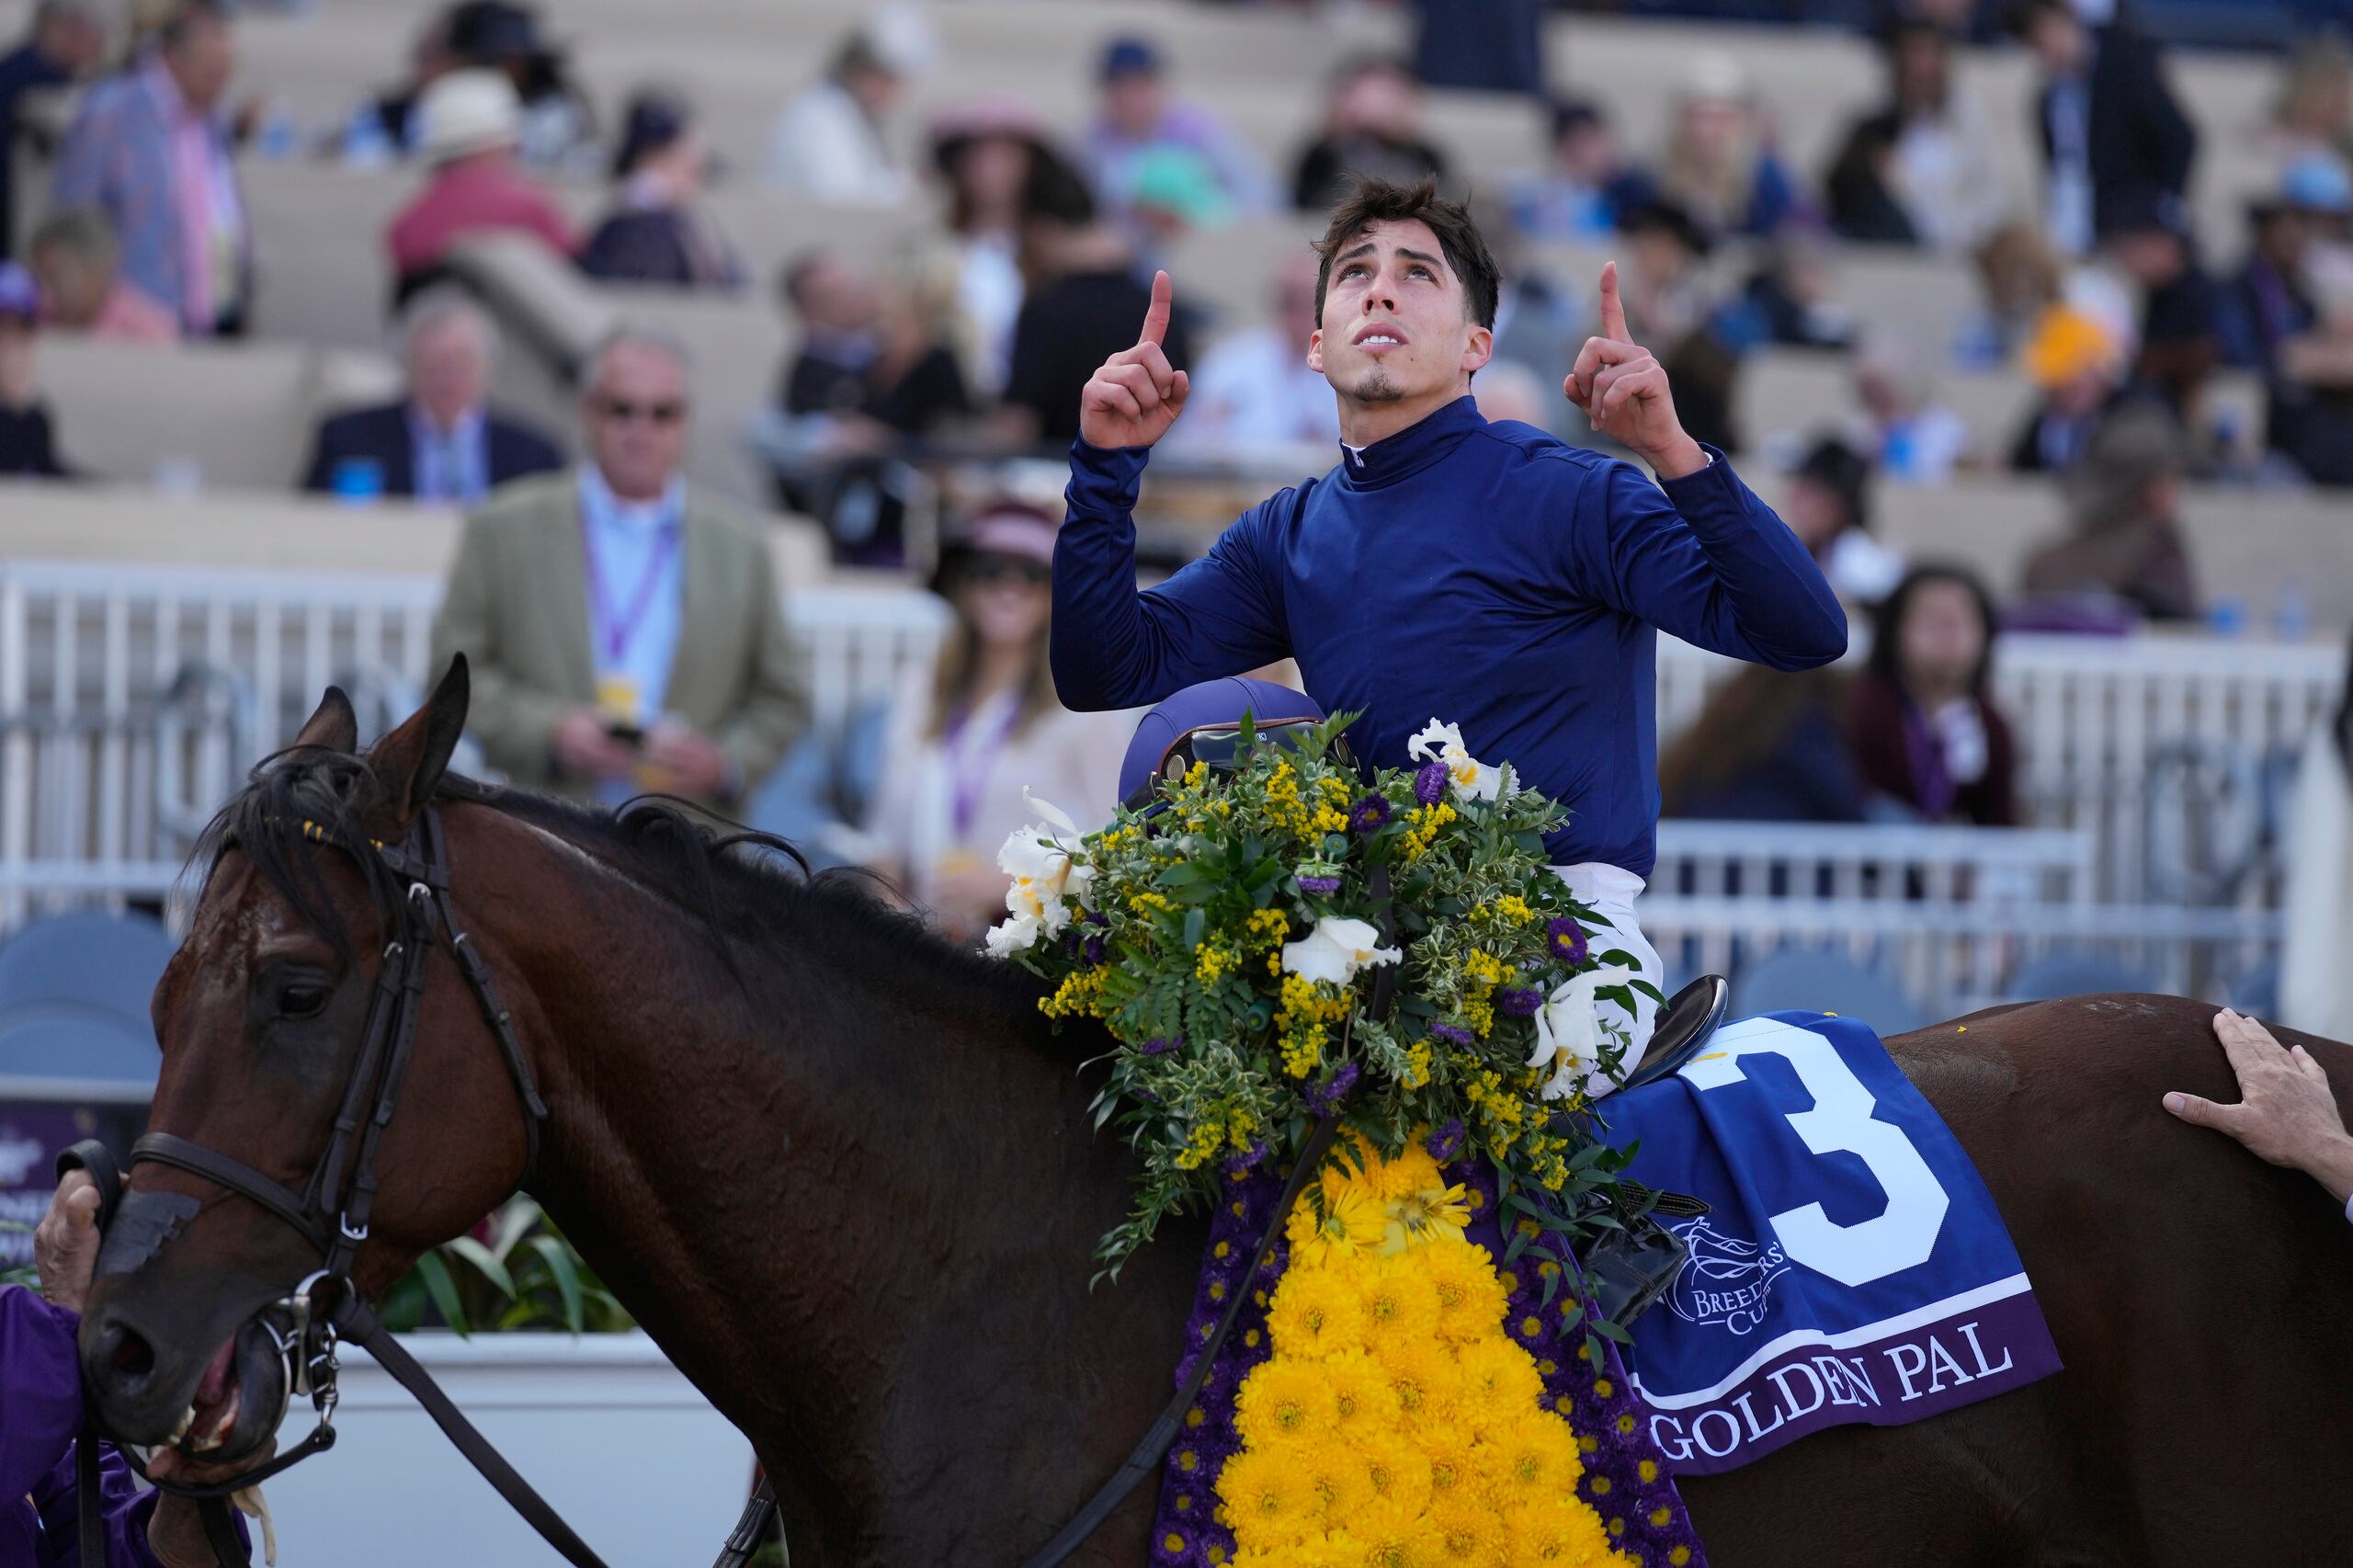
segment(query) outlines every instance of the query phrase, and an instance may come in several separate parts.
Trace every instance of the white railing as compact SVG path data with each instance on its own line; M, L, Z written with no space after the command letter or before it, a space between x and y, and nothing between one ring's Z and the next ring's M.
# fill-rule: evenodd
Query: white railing
M1881 824L1803 825L1666 820L1660 824L1658 864L1637 910L1645 932L1677 978L1709 972L1733 974L1779 948L1829 949L1882 975L1928 1012L1963 1012L2001 1000L2022 968L2052 953L2103 957L2169 993L2220 998L2279 951L2282 918L2276 910L2117 903L2097 898L2095 838L2085 829L1990 829Z

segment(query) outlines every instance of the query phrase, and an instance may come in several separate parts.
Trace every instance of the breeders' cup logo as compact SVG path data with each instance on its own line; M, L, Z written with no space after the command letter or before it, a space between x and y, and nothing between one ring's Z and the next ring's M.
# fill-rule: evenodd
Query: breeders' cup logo
M1789 1267L1780 1245L1766 1246L1719 1233L1704 1216L1670 1225L1688 1247L1688 1255L1668 1295L1668 1304L1677 1316L1692 1324L1722 1325L1735 1335L1746 1335L1764 1321L1772 1282Z

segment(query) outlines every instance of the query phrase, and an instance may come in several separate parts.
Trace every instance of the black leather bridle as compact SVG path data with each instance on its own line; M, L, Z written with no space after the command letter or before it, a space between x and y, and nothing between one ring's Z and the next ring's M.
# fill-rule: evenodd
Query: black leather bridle
M319 1423L300 1445L225 1480L199 1485L155 1478L127 1450L124 1460L162 1491L196 1499L210 1548L228 1568L251 1568L227 1499L335 1445L339 1342L357 1343L416 1398L461 1453L529 1524L575 1568L606 1565L466 1418L381 1323L350 1276L377 1199L376 1153L395 1110L412 1053L432 949L445 944L460 966L508 1067L524 1116L528 1155L516 1187L527 1187L538 1165L546 1107L486 965L456 923L438 811L428 804L399 846L351 843L310 821L301 824L306 840L340 848L362 863L375 854L401 888L384 915L396 934L382 954L358 1052L322 1154L300 1193L240 1160L172 1133L149 1132L133 1142L130 1163L164 1165L193 1174L259 1206L304 1237L323 1261L261 1316L284 1363L282 1414L296 1392L311 1397ZM1157 1467L1210 1375L1281 1228L1270 1224L1184 1384L1117 1471L1023 1568L1052 1568L1074 1551ZM102 1190L100 1278L131 1271L160 1251L198 1207L183 1195L153 1190L125 1195L102 1145L82 1144L60 1158L60 1170L86 1167ZM98 1449L103 1435L90 1426L77 1445L81 1562L106 1561ZM745 1568L772 1531L778 1511L771 1482L763 1478L724 1545L714 1568ZM1339 1124L1326 1114L1310 1135L1274 1213L1286 1215L1321 1167ZM1393 991L1394 970L1383 970L1374 986L1373 1016L1386 1016ZM1375 881L1384 909L1388 896L1384 869Z

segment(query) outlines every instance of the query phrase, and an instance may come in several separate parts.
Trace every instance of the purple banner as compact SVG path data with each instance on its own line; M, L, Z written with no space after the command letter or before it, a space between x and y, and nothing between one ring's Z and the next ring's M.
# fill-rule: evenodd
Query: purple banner
M53 1163L58 1153L97 1131L97 1117L87 1109L66 1106L0 1104L0 1267L13 1267L32 1262L31 1227L44 1215L56 1185Z
M2060 1358L2024 1275L1887 1322L1836 1335L1792 1334L1762 1349L1725 1386L1664 1400L1643 1389L1639 1372L1632 1382L1649 1408L1649 1435L1680 1474L1708 1474L1737 1468L1822 1427L1848 1423L1901 1425L2025 1385L2061 1369Z

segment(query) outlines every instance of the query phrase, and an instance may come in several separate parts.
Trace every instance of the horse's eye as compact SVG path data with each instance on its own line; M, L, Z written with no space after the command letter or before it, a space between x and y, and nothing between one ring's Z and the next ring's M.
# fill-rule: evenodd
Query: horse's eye
M315 1016L324 1008L330 996L329 987L312 981L291 980L279 984L277 999L278 1010L281 1017L301 1018Z

